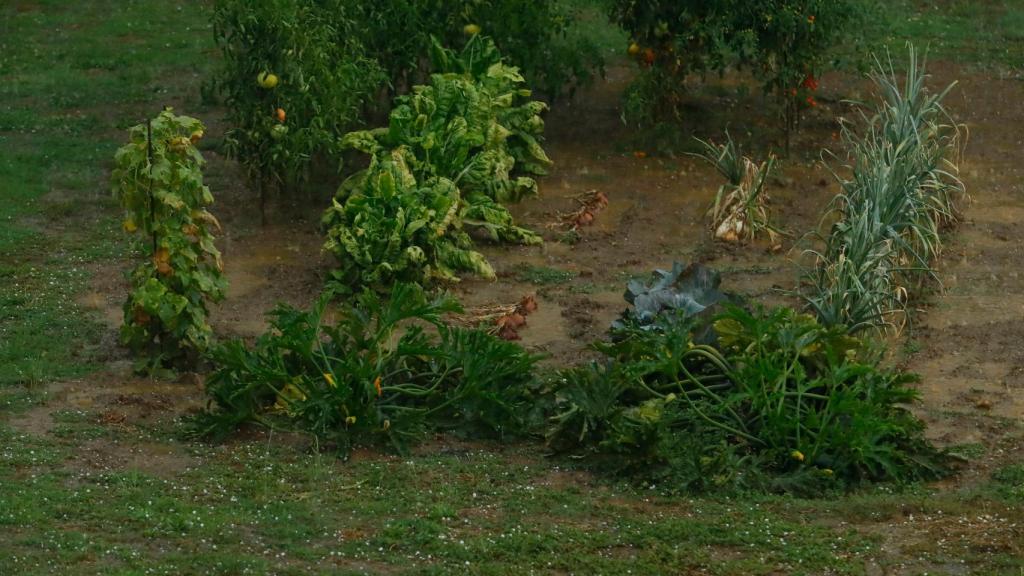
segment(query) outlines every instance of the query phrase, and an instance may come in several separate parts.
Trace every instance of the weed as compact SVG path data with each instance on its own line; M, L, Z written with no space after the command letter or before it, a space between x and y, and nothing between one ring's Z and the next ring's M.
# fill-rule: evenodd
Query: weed
M999 494L1007 499L1020 502L1024 502L1024 465L1020 464L1015 464L1002 468L993 474L993 479Z

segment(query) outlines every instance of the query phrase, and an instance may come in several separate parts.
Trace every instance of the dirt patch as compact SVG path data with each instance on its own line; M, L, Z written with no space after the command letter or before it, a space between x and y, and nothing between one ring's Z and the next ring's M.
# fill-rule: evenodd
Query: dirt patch
M137 472L161 478L171 478L198 464L198 459L184 451L180 444L139 441L120 442L103 439L87 441L77 446L74 456L64 463L66 469L78 472L84 471L97 472Z
M221 240L225 264L225 272L229 285L227 296L224 301L211 310L211 322L217 332L229 336L255 336L266 330L266 313L280 302L305 308L318 295L325 282L324 272L328 267L326 256L321 255L322 239L314 228L296 228L289 226L276 225L257 230L250 229L239 232L229 231Z
M9 424L18 431L59 441L65 438L75 444L74 456L66 462L66 468L75 471L137 471L159 476L172 476L195 462L181 444L148 440L148 431L172 426L177 417L203 407L203 396L195 376L185 376L178 382L159 381L133 377L126 370L99 373L87 379L63 382L50 387L48 401L10 419ZM69 413L75 415L78 423L87 426L81 431L73 429L58 434L63 419ZM82 439L78 433L102 431L99 438Z
M123 414L122 424L152 425L171 420L203 405L202 391L195 376L184 376L179 383L135 377L125 370L101 372L87 379L68 381L51 386L47 401L10 419L10 423L14 428L39 435L50 435L53 426L55 414L60 411L72 410L90 413L102 414L106 411Z
M1022 176L1021 149L1015 133L1005 127L1024 123L1024 107L1004 105L1008 102L1019 102L1024 90L1020 82L975 75L964 75L948 64L934 67L939 85L960 76L960 84L949 101L952 113L970 131L970 140L961 174L973 199L965 214L965 221L952 240L939 268L945 291L919 316L911 337L918 339L923 351L915 356L907 367L922 375L923 404L946 413L954 422L980 413L1010 420L1010 429L1024 425L1024 355L1019 344L1024 336L1024 280L1018 272L1024 263L1024 249L1014 240L1020 237L1024 218L1024 198L1018 184ZM977 442L982 431L976 425L950 426L943 436L949 441ZM943 428L943 423L933 422L933 426Z
M1007 516L1005 510L979 510L972 513L905 513L898 520L868 527L861 525L859 531L881 537L881 556L867 566L866 573L890 576L918 574L972 574L971 566L979 556L988 556L989 563L995 557L1019 557L1024 551L1024 528Z
M833 74L822 79L821 106L809 114L769 191L776 223L792 233L778 254L761 244L739 247L712 242L704 214L722 180L712 167L697 158L648 150L637 156L636 133L619 119L619 96L632 74L630 67L612 67L607 77L572 101L558 103L548 118L548 151L557 164L541 184L541 196L512 207L519 221L546 236L543 247L483 245L482 250L498 270L498 283L469 278L451 288L467 307L518 301L523 295L535 293L539 307L520 332L525 347L548 355L552 365L573 363L588 357L588 344L604 335L610 323L625 306L621 293L627 280L671 265L673 260L704 262L723 272L723 287L767 303L797 303L784 292L798 286L799 236L815 227L823 209L839 188L817 159L822 147L835 147L835 117L849 113L841 98L867 96L867 85L862 79ZM1018 343L1024 338L1024 282L1018 272L1024 263L1024 250L1017 241L1024 221L1024 163L1015 132L1004 127L1024 123L1024 107L1004 104L1023 100L1024 84L967 72L942 63L932 66L934 87L961 80L948 102L952 115L964 122L971 135L962 175L974 199L938 266L944 288L916 318L908 335L923 351L910 357L906 367L923 375L921 412L931 425L931 435L945 444L980 443L991 448L1024 423L1024 356ZM237 166L208 150L209 180L219 199L214 209L226 227L220 242L231 287L225 301L212 310L212 322L219 335L252 337L266 328L266 313L279 301L305 307L318 294L331 263L321 253L316 221L327 197L284 197L270 206L270 226L261 227L258 207ZM690 108L703 111L688 125L700 137L720 137L727 127L756 158L781 147L781 135L756 96L742 92L743 79L728 79L716 88L694 92ZM110 263L96 275L93 290L81 302L102 311L112 330L118 322L125 287L120 273L128 263ZM571 242L549 224L578 206L577 197L593 189L602 192L610 202ZM530 266L569 271L571 279L540 287L517 273ZM221 129L213 122L211 138Z

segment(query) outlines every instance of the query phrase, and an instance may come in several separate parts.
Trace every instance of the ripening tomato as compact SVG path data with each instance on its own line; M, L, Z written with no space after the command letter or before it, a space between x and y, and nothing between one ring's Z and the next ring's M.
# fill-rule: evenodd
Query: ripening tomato
M639 45L635 41L628 46L627 53L631 56L635 56L640 53L641 49Z
M182 136L169 139L168 146L173 152L181 153L187 150L192 145L192 141L189 137Z
M275 112L275 115L277 119L280 123L284 123L286 119L286 113L284 109L282 108L277 108Z
M163 275L169 275L173 273L173 269L170 265L170 255L169 251L166 247L162 247L157 250L153 256L153 261L158 272Z
M265 89L272 89L276 87L279 82L279 78L275 74L264 71L257 76L257 81L260 86Z
M151 317L141 306L135 306L133 313L133 319L135 324L139 325L143 325L147 324L151 321Z

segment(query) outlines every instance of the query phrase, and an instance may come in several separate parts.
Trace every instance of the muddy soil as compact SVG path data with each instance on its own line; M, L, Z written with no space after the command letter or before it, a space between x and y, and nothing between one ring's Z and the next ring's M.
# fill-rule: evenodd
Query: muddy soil
M541 196L512 207L520 222L546 236L543 247L482 246L500 276L496 283L470 278L451 288L467 307L514 303L527 294L535 294L540 307L520 332L524 346L547 354L552 364L567 364L588 357L587 344L601 337L625 305L621 295L627 280L679 262L703 261L723 272L723 288L764 301L797 303L782 292L798 287L800 238L817 225L823 209L839 188L819 159L822 147L835 147L836 118L851 113L842 98L864 98L870 86L858 78L833 74L822 81L821 105L809 113L770 191L775 222L791 234L775 252L764 241L741 247L712 242L704 214L722 180L710 166L695 157L643 149L634 132L619 119L619 96L633 74L629 67L612 67L606 79L570 101L557 104L548 117L547 149L557 165L541 183ZM922 301L912 326L893 344L910 352L903 360L908 369L922 374L922 413L933 437L946 444L979 443L989 445L1024 423L1024 352L1019 344L1024 336L1024 292L1020 273L1024 259L1022 245L1024 148L1012 126L1024 125L1024 107L1005 103L1024 101L1024 83L966 72L951 63L932 66L933 86L941 87L958 78L960 83L947 102L953 116L966 125L970 138L961 174L973 199L961 226L952 233L938 271L944 285ZM266 313L279 301L303 307L317 296L331 261L320 252L319 211L327 196L271 204L269 225L261 226L258 202L237 166L209 150L208 180L219 200L214 210L225 226L220 242L231 287L225 300L212 310L212 324L221 337L254 337L266 328ZM761 99L741 78L730 78L717 85L694 92L690 128L697 137L714 138L728 129L756 157L784 143ZM107 320L113 342L125 290L122 272L129 262L109 262L98 269L91 292L81 300ZM577 242L565 242L557 217L575 208L577 196L592 190L602 191L611 201L591 225L581 229ZM563 279L540 281L529 271L541 268L570 273Z

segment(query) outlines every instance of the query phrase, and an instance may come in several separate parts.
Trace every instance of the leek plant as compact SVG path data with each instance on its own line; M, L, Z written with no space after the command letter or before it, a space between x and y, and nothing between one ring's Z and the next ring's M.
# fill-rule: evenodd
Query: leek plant
M860 129L844 121L841 136L850 154L842 172L850 174L847 180L833 170L843 189L831 203L825 218L833 222L827 234L820 234L823 248L806 250L815 260L815 267L804 276L809 289L803 295L808 305L826 325L847 325L851 331L872 327L901 327L906 322L907 297L926 282L939 282L932 266L942 249L941 231L959 221L959 204L967 198L957 167L963 133L941 104L953 85L933 95L925 89L926 72L914 48L910 47L906 76L901 84L890 58L886 63L876 59L876 71L870 76L879 89L881 98L871 107L861 106Z

